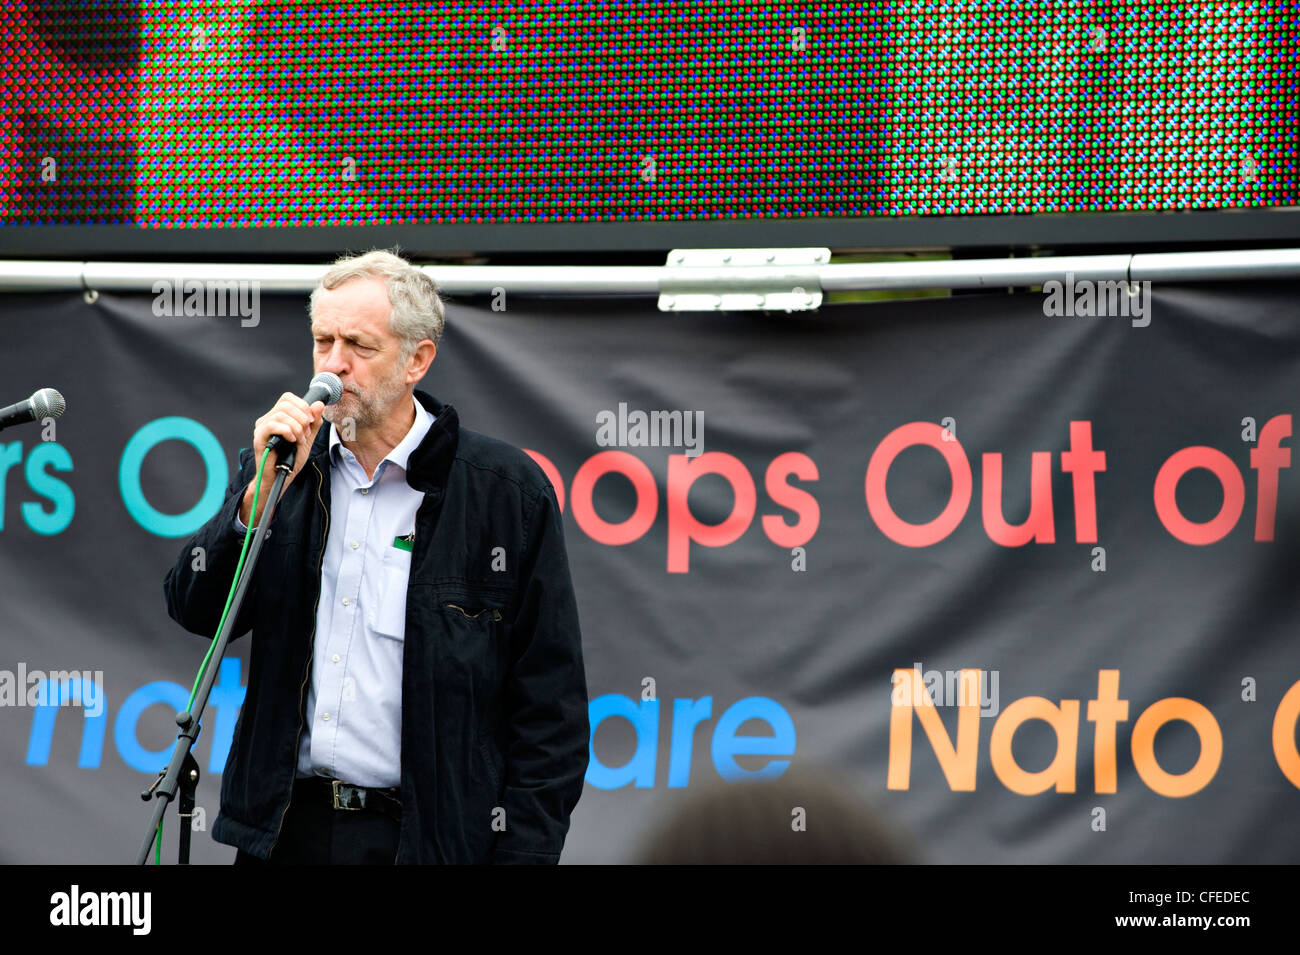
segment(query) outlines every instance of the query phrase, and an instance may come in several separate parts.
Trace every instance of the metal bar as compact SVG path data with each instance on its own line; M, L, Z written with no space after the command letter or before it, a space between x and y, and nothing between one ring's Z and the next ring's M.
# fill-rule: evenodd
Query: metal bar
M1128 267L1134 255L1104 255L974 260L946 260L899 263L895 262L828 265L821 268L821 286L824 291L854 291L888 289L985 288L1040 285L1051 279L1063 280L1067 274L1072 274L1076 281L1122 281L1128 278Z
M1148 254L1134 256L1131 281L1211 281L1249 279L1284 279L1300 275L1300 249L1259 250L1208 253Z
M1073 275L1073 280L1189 282L1300 278L1300 248L1238 251L831 264L800 267L812 287L828 292L845 291L1034 286ZM447 294L489 294L499 286L512 294L657 296L663 288L686 283L714 289L745 288L759 281L780 282L791 278L790 266L687 268L665 266L470 266L441 265L424 267ZM98 291L156 293L155 282L181 283L185 281L254 282L266 293L309 293L328 265L286 265L71 262L0 260L0 291L25 292L90 289Z
M668 269L660 266L435 266L424 269L433 277L439 288L451 294L469 294L490 293L495 286L507 289L513 294L569 294L576 295L601 294L658 295L661 278Z
M0 261L0 290L15 292L29 292L79 290L83 288L81 276L85 263L70 262L16 261Z

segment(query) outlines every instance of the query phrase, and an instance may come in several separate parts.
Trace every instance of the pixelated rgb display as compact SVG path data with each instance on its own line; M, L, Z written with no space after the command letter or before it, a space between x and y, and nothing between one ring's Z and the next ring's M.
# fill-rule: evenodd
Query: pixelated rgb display
M85 2L0 2L3 48L0 221L7 225L126 224L145 228L680 220L1119 211L1293 206L1297 202L1297 89L1300 43L1296 3L1029 2L797 2L793 0L474 2Z

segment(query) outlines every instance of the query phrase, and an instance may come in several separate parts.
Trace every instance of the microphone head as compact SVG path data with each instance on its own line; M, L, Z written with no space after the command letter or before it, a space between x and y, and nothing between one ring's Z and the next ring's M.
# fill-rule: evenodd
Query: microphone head
M66 406L65 400L60 392L52 388L44 388L35 392L29 399L37 421L47 418L59 418L65 410Z
M327 391L327 395L319 400L324 401L327 406L336 404L341 398L344 390L341 379L333 373L326 372L315 375L310 384L312 388L322 388Z

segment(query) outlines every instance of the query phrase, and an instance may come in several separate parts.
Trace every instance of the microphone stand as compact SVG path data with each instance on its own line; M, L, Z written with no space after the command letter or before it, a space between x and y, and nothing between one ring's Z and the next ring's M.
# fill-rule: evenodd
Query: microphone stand
M215 646L195 697L196 708L176 714L175 720L180 730L170 763L149 788L141 793L141 799L147 802L152 796L156 801L148 831L136 858L136 865L145 865L158 836L157 830L169 804L181 789L179 808L180 828L178 864L188 865L192 817L200 768L191 751L201 729L200 720L205 708L232 630L256 566L266 531L273 517L286 479L293 469L297 447L286 441L277 452L276 474L263 514L255 533L229 612L217 637Z

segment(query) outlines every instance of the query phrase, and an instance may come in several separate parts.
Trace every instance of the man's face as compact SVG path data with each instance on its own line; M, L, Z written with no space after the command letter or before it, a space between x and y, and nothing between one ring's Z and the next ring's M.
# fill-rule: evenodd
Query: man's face
M325 409L324 418L346 428L346 420L351 418L357 430L369 429L388 419L408 393L406 362L402 360L400 340L390 331L390 306L385 282L380 279L361 278L348 281L332 290L324 290L317 296L312 319L315 373L332 372L343 381L344 393L339 402Z

